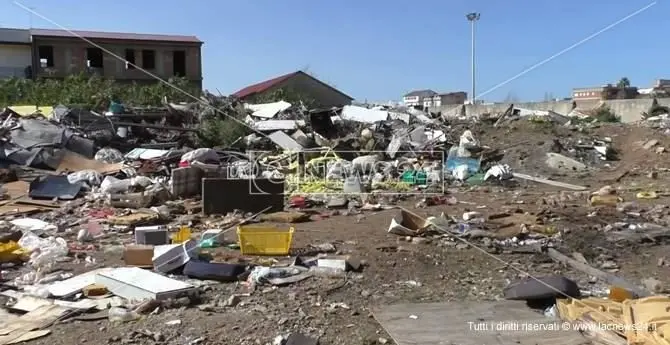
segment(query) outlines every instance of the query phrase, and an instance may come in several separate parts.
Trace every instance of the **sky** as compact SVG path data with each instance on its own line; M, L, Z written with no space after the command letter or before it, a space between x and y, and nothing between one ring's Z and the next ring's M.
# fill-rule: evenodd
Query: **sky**
M393 0L134 0L57 0L16 0L50 20L45 20L16 5L13 0L4 0L0 26L22 28L65 28L79 30L195 35L205 42L202 49L204 88L229 94L251 84L298 70L304 70L360 101L402 100L402 95L412 90L429 89L439 92L465 91L471 94L471 27L465 16L472 11L482 15L475 28L476 98L489 101L529 101L569 97L573 87L600 86L627 77L633 86L650 87L656 78L670 78L670 46L662 39L670 21L670 0L562 0L558 1L536 0L426 0L417 2Z

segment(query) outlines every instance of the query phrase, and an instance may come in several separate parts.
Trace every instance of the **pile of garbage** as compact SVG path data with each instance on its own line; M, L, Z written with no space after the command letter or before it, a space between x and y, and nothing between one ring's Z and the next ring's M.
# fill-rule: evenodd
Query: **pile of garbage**
M321 277L345 277L347 272L363 270L365 264L351 256L339 255L335 244L311 245L304 254L292 252L293 226L270 227L268 223L294 224L328 217L333 214L354 214L391 208L398 199L422 193L417 207L457 204L444 187L489 185L515 189L520 180L542 183L573 191L583 191L587 188L515 171L505 160L503 150L481 144L473 121L457 125L455 120L411 108L370 107L353 105L329 109L309 109L283 101L264 104L245 104L231 98L208 95L201 102L186 104L165 103L162 109L129 108L114 102L105 113L57 105L50 116L20 116L9 109L0 114L3 150L2 183L0 257L4 266L6 308L33 315L49 314L51 321L100 312L113 323L133 321L160 308L207 304L206 281L241 282L251 294L259 285L283 286ZM473 210L456 219L443 216L416 220L407 212L391 222L388 232L412 240L430 235L454 238L487 238L481 215ZM547 153L546 166L557 171L585 172L598 162L615 160L610 138L556 140L553 151ZM226 147L197 147L201 124L231 117L248 125L250 134L242 135ZM547 236L533 236L527 231L513 239L492 241L492 245L509 246L548 243ZM91 253L111 248L123 259L124 267L112 268L99 264ZM12 332L12 339L24 341L48 334L46 324L38 329L19 329ZM512 112L496 119L497 125L526 116L524 112ZM83 265L91 271L74 275L71 263ZM242 296L235 296L215 309L235 305ZM549 113L546 118L565 126L564 119ZM200 216L219 215L203 223ZM258 254L281 259L259 260ZM25 299L40 301L26 305ZM236 233L236 240L225 237Z

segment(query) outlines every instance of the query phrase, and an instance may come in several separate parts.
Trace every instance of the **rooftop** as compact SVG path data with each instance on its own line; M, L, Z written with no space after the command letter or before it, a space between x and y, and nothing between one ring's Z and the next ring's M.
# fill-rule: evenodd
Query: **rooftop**
M104 39L119 40L153 41L177 42L188 43L203 43L195 36L175 35L153 34L124 33L114 32L91 31L71 30L48 29L29 29L30 35L35 36L49 37L70 38Z
M234 96L240 98L244 98L250 96L254 94L263 92L271 88L276 86L285 81L295 76L302 74L308 77L313 79L331 89L353 100L353 98L347 95L327 84L302 71L298 71L294 72L283 75L267 80L248 86L232 94Z
M233 95L239 98L243 98L249 96L253 94L262 92L271 88L294 76L299 73L303 73L301 71L298 71L287 74L254 84L246 87L234 93Z
M438 93L432 90L428 89L424 90L418 90L412 91L404 95L404 97L413 97L418 96L422 98L425 97L431 97L437 95L438 95Z
M30 30L24 29L0 28L0 42L6 43L31 44L31 39Z

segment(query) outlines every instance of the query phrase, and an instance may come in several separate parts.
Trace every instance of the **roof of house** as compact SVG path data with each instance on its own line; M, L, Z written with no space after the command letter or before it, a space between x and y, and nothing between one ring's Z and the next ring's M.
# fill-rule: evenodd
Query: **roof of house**
M429 97L433 96L438 95L438 93L432 90L427 89L425 90L418 90L412 91L403 96L406 97L413 97L417 96L422 97Z
M122 40L153 41L179 42L188 43L203 43L195 36L173 35L151 34L124 33L112 32L90 31L69 30L48 29L30 29L29 31L32 36L52 37L71 38L105 39Z
M31 39L30 30L25 29L0 28L0 42L7 43L12 43L31 44Z
M460 95L464 95L468 94L464 91L454 91L456 92L451 92L441 93L438 95L443 96Z
M347 97L352 100L354 99L347 95L327 84L302 71L297 71L283 75L264 81L248 86L232 94L234 96L240 98L244 98L254 94L263 92L282 83L283 82L297 75L302 74L309 77L335 91Z

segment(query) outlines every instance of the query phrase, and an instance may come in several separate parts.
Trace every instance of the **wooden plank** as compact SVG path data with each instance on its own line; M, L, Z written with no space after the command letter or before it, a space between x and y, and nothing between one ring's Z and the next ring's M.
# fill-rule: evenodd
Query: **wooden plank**
M576 185L555 181L542 178L536 177L530 175L518 173L513 173L514 177L531 181L541 183L558 187L572 190L581 191L587 190L587 187Z
M16 344L26 342L43 337L50 334L51 330L46 329L48 330L43 330L31 331L23 334L17 338L8 342L7 345Z
M0 345L6 345L15 343L18 340L31 335L27 335L27 333L47 327L64 315L69 311L67 308L55 305L49 305L47 306L43 306L28 313L23 315L13 322L5 325L0 331Z
M569 266L591 276L594 276L605 281L610 285L622 287L634 293L639 297L646 297L651 296L651 293L645 289L639 287L634 284L628 282L621 278L595 268L589 265L570 258L553 248L547 248L547 254L555 261Z
M372 310L374 317L394 340L397 345L445 345L449 344L470 345L492 344L503 345L537 345L540 338L543 345L572 345L591 344L578 331L565 331L561 329L562 321L548 319L542 314L527 307L524 301L470 302L460 302L392 305Z

